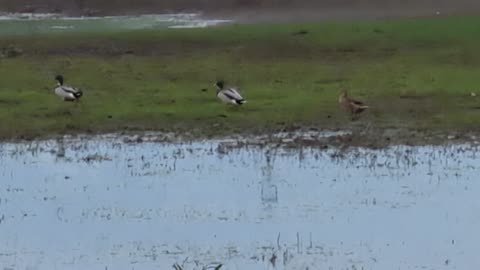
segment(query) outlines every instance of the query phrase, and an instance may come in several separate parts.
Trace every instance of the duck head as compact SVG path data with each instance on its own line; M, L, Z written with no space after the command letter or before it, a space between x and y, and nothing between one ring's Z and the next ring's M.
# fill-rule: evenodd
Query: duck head
M64 79L62 75L57 75L55 78L55 79L59 85L63 85Z
M220 80L216 82L215 85L216 86L218 90L222 90L224 87L224 81Z

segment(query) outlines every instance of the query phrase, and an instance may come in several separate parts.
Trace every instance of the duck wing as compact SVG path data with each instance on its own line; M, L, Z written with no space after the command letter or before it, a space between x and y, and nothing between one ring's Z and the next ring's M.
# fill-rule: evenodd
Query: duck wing
M69 86L63 85L65 86L60 86L61 90L65 92L65 93L69 93L74 95L75 97L79 97L83 95L83 93L80 89Z
M360 106L365 106L366 104L364 102L357 100L349 98L349 103L353 105Z
M235 88L229 88L225 90L224 89L224 93L227 97L231 99L241 101L239 100L244 100L244 99L238 92Z

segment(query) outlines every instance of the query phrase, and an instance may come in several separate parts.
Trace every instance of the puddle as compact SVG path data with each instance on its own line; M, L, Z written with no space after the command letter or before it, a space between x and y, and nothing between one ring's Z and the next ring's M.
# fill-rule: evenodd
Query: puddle
M205 19L199 14L193 13L140 15L138 16L117 16L95 17L67 17L60 14L19 13L0 13L0 36L17 35L43 34L50 33L83 32L109 32L131 30L173 28L203 28L231 22L230 20Z
M426 147L393 146L382 150L352 149L347 152L334 149L255 147L237 147L224 152L223 141L180 143L145 142L141 143L125 143L125 138L105 137L88 140L51 140L26 144L8 143L0 145L0 265L6 269L171 269L176 262L182 269L214 269L222 263L221 269L468 269L480 268L480 259L477 254L480 200L479 161L476 147L461 145Z

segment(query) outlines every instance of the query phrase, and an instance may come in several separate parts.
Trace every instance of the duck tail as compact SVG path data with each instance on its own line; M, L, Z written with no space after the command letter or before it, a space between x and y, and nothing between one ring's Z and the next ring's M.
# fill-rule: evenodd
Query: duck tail
M365 109L369 108L369 106L364 104L357 104L353 103L352 105L351 103L352 107L359 109Z
M79 99L79 98L83 96L83 92L80 90L78 91L74 94L75 98Z
M239 106L240 105L247 103L247 101L243 99L241 100L236 100L236 102Z

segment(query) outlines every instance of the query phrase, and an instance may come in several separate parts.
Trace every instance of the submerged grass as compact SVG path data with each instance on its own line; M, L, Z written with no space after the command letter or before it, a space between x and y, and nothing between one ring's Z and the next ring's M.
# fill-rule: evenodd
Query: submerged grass
M305 125L323 128L367 127L416 129L440 131L447 130L477 130L477 123L480 119L480 101L470 95L480 89L480 55L477 50L480 44L480 17L452 17L444 18L298 24L231 25L206 29L173 29L97 34L35 35L27 37L3 37L0 41L0 48L11 44L24 50L25 54L19 58L0 59L0 137L7 138L43 136L60 133L120 131L127 129L147 129L179 131L196 131L204 135L262 131L279 128L278 126ZM354 124L338 110L337 98L340 88L349 88L351 94L368 102L373 108ZM216 100L213 82L220 78L240 87L248 102L243 108L229 108ZM53 95L54 77L58 73L64 74L67 83L84 89L85 95L80 104L63 103Z

